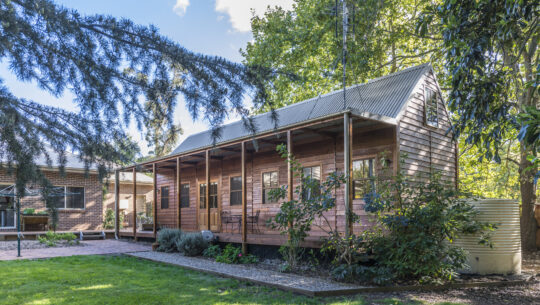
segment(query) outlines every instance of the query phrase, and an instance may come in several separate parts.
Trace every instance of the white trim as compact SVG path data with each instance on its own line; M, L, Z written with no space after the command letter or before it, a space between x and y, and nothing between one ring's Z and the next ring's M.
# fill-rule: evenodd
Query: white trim
M15 198L13 198L13 209L12 209L14 212L14 225L12 226L0 226L0 230L9 229L16 229L17 227L17 215L15 203ZM10 198L12 197L8 197L6 198ZM2 197L4 197L3 195Z
M85 211L86 209L86 189L84 186L68 185L60 185L58 186L52 186L55 187L64 187L64 206L63 208L56 208L60 211ZM83 190L83 208L67 208L66 206L67 200L67 196L69 195L65 194L66 192L67 194L67 187L82 188Z
M439 98L438 100L439 94L440 93L427 87L425 82L424 81L423 88L423 106L424 125L430 127L438 129L440 127L439 124ZM436 116L436 121L435 123L428 121L428 107L427 92L428 90L432 92L435 96Z

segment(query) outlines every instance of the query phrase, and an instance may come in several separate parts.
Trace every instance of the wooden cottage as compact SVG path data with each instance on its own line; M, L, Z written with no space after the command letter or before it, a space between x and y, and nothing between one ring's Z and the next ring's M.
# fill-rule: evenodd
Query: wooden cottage
M369 216L363 209L363 195L368 188L369 177L377 174L381 167L378 155L385 152L393 172L400 170L408 174L441 170L444 179L455 183L457 179L457 146L448 133L449 119L432 67L427 63L347 88L345 94L340 90L278 109L277 129L269 113L253 116L258 131L253 134L244 129L241 121L223 126L222 136L213 146L209 130L188 137L168 156L120 169L134 174L139 171L154 172L153 231L139 231L136 226L116 233L122 236L153 237L158 229L163 227L180 228L185 231L211 230L221 241L248 244L281 245L287 238L264 224L280 209L280 202L273 202L268 195L269 190L285 185L297 185L301 182L294 178L287 163L276 153L276 145L284 143L304 167L304 171L315 179L322 179L331 172L353 173L355 178L337 192L337 206L326 215L338 230L359 232L369 225ZM361 216L362 224L347 225L345 214L348 207ZM323 232L314 228L307 240L306 246L315 246ZM408 153L405 162L400 165L399 158L401 152ZM133 183L133 192L137 193L137 184Z

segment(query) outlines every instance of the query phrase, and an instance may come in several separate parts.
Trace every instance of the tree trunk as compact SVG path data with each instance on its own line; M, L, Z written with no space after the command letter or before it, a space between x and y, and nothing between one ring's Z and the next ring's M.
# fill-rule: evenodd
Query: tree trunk
M521 145L521 157L519 169L520 189L521 194L522 210L521 221L520 225L521 229L522 250L529 251L536 251L536 234L537 226L534 214L534 207L536 200L536 187L533 180L536 170L532 168L532 163L527 160L527 156L532 154L532 152Z

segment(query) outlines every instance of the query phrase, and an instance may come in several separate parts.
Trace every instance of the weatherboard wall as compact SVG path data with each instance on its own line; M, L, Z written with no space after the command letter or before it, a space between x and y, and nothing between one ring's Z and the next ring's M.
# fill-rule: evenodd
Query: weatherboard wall
M260 211L258 226L248 226L249 234L258 234L279 235L279 231L266 226L266 222L279 211L280 203L262 203L262 174L271 171L278 171L279 186L287 185L287 165L276 151L246 153L246 168L247 212L248 216L254 216ZM333 138L320 136L316 141L307 143L294 143L294 153L299 162L306 166L321 166L321 172L324 180L329 174L335 171L343 172L343 136ZM353 160L368 158L376 158L384 153L391 157L395 148L394 136L395 132L394 127L385 127L380 124L379 129L362 131L357 129L353 138ZM218 183L218 199L219 213L225 212L231 215L241 215L241 205L230 205L230 178L241 175L241 164L239 155L221 160L212 160L210 166L210 180ZM198 165L183 167L181 171L181 183L190 183L190 207L181 209L181 228L186 231L195 231L201 228L200 224L198 186L206 181L204 159ZM170 186L170 205L168 209L160 209L160 196L158 191L158 224L163 227L177 227L176 204L175 170L158 169L158 190L163 186ZM345 231L344 187L336 191L337 204L336 208L325 213L328 223L322 219L317 219L310 236L314 237L326 235L325 230L330 229L327 224L341 231ZM361 222L353 227L356 233L371 225L371 216L363 210L364 200L353 200L353 210L360 216ZM219 223L218 232L240 234L239 224L231 224ZM299 178L294 178L294 187L300 185ZM382 166L377 162L379 170Z

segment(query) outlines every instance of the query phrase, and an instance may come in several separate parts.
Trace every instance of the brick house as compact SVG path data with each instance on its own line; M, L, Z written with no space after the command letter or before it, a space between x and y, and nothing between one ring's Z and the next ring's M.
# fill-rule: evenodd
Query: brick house
M61 174L56 166L49 167L44 157L37 158L36 162L41 168L48 180L54 185L65 190L65 196L57 198L59 217L57 231L74 231L97 230L102 229L104 212L107 207L114 208L114 197L111 204L111 195L103 190L114 188L114 180L107 188L99 181L97 169L92 166L86 174L83 163L77 155L66 152L65 176ZM16 217L14 199L7 197L0 197L0 232L16 231ZM21 199L21 210L32 208L37 212L46 210L45 203L40 196L29 196ZM14 184L15 177L4 169L0 169L0 190ZM140 192L150 192L149 196L151 197L152 185L152 179L146 176L137 179L141 181ZM120 182L122 186L129 181L129 177L123 177ZM144 182L145 177L150 183L145 189ZM128 200L132 194L128 195L121 195ZM56 156L52 150L49 155ZM126 212L130 209L128 204Z

